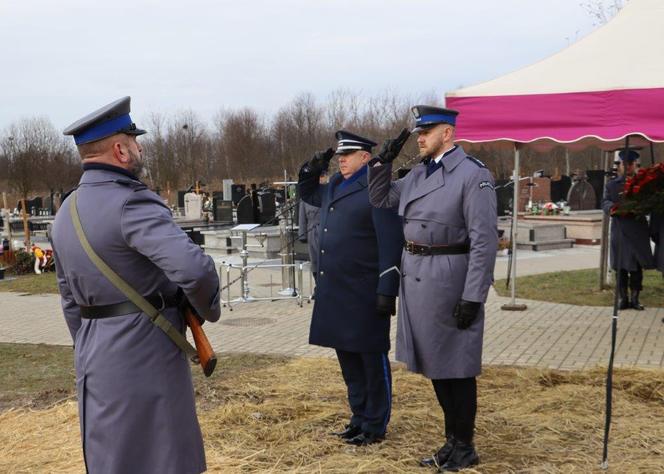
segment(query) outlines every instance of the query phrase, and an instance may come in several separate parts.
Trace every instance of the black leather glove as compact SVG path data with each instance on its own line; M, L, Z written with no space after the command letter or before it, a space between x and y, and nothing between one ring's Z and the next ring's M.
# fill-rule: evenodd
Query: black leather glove
M469 328L477 317L482 304L478 302L472 302L461 299L454 308L454 316L457 321L457 328L463 330Z
M308 166L310 171L315 174L318 175L322 174L328 167L331 160L334 155L334 150L331 148L329 148L325 151L319 151L315 153L313 158L309 161Z
M378 294L376 302L376 311L379 316L388 318L392 315L396 314L396 296L389 296Z
M385 141L379 153L376 157L381 163L390 163L397 158L402 148L411 134L409 130L404 128L398 137L393 139L389 139Z

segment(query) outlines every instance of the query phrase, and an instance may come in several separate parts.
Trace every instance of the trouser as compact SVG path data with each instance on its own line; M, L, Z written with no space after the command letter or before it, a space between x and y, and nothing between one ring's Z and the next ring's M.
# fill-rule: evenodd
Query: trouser
M641 291L643 287L642 285L643 279L643 271L641 265L637 264L637 271L629 271L621 269L618 272L618 284L620 289L626 293L628 288L634 291Z
M453 437L468 444L472 444L477 408L477 388L475 376L470 378L456 379L433 379L432 382L438 401L444 413L445 425L445 434L447 438Z
M392 381L389 361L386 353L359 353L336 350L343 377L348 389L348 399L352 414L350 425L360 426L363 432L379 435L384 435L390 418L392 397L391 389Z

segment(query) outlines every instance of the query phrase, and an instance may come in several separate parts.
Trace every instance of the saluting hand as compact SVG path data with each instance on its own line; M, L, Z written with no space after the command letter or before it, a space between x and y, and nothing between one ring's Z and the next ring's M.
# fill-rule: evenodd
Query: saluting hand
M476 302L472 302L461 299L454 308L454 316L457 321L457 328L463 330L469 328L477 317L482 303Z
M388 318L392 315L396 314L396 296L388 296L379 294L377 295L376 308L377 314L382 317Z
M308 166L311 171L312 172L319 175L329 167L329 163L334 155L334 151L331 147L324 151L319 151L315 153L313 158L309 161Z
M379 153L376 158L382 163L390 163L396 159L411 133L408 129L404 128L398 137L393 139L389 139L385 141Z

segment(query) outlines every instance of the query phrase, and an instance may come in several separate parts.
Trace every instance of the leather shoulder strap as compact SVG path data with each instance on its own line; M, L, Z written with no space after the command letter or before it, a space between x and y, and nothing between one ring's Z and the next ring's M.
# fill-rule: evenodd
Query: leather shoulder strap
M193 346L188 342L185 336L181 333L150 303L140 294L135 290L111 268L103 260L94 250L88 240L84 232L77 209L77 194L75 190L71 195L69 201L69 210L74 227L78 238L83 248L91 261L104 276L121 292L140 309L150 319L153 324L159 328L184 352L191 357L195 357L197 353Z

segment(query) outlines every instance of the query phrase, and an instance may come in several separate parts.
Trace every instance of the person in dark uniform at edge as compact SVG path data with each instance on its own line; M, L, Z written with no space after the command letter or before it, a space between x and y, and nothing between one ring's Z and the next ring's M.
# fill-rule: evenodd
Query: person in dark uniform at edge
M371 158L371 150L375 143L363 137L344 131L337 131L339 171L331 177L328 184L319 184L319 177L335 153L331 148L324 152L319 152L300 169L298 186L300 195L305 202L321 208L317 289L310 330L309 343L335 349L348 393L348 399L352 415L344 430L333 433L352 445L368 445L384 440L391 412L392 397L390 364L387 356L390 345L389 335L391 315L396 314L396 299L399 283L399 263L403 240L400 219L392 210L375 209L369 204L367 184L367 163Z
M320 231L320 208L307 203L303 199L300 202L298 217L298 225L299 229L298 238L300 242L307 243L310 261L310 268L315 282L317 282L318 262ZM324 184L327 170L324 170L319 179L320 184Z
M650 244L650 231L646 218L642 216L633 217L615 215L615 211L619 207L627 178L635 174L636 164L639 154L633 150L621 150L619 154L620 162L618 170L618 176L606 183L602 204L602 210L611 217L610 248L611 267L617 274L619 297L619 310L630 309L644 310L639 300L643 279L643 269L649 269L654 268L654 261ZM632 290L628 297L628 289Z
M455 471L480 463L473 442L477 404L476 376L480 374L484 321L484 303L493 280L493 273L498 243L496 195L493 176L482 162L466 154L461 146L454 144L457 111L429 106L416 106L411 109L415 117L420 155L425 159L400 180L391 181L393 159L397 157L407 137L407 132L394 141L388 141L369 167L369 192L372 205L383 208L396 208L402 217L406 242L401 264L402 276L399 299L400 303L396 347L396 359L405 363L408 369L431 379L437 398L444 413L445 443L433 456L420 460L421 465L436 467L442 471Z
M147 132L136 127L130 117L130 97L125 97L90 114L65 129L64 134L73 136L83 163L83 173L75 193L76 201L70 193L56 216L52 233L58 283L64 316L73 340L83 455L87 472L195 474L206 471L204 446L196 412L189 360L179 347L97 269L84 250L75 231L69 206L75 202L85 235L93 249L126 283L146 298L177 331L185 332L181 310L183 295L200 317L214 322L220 317L219 282L213 261L176 225L162 199L140 181L142 166L141 147L135 137Z

